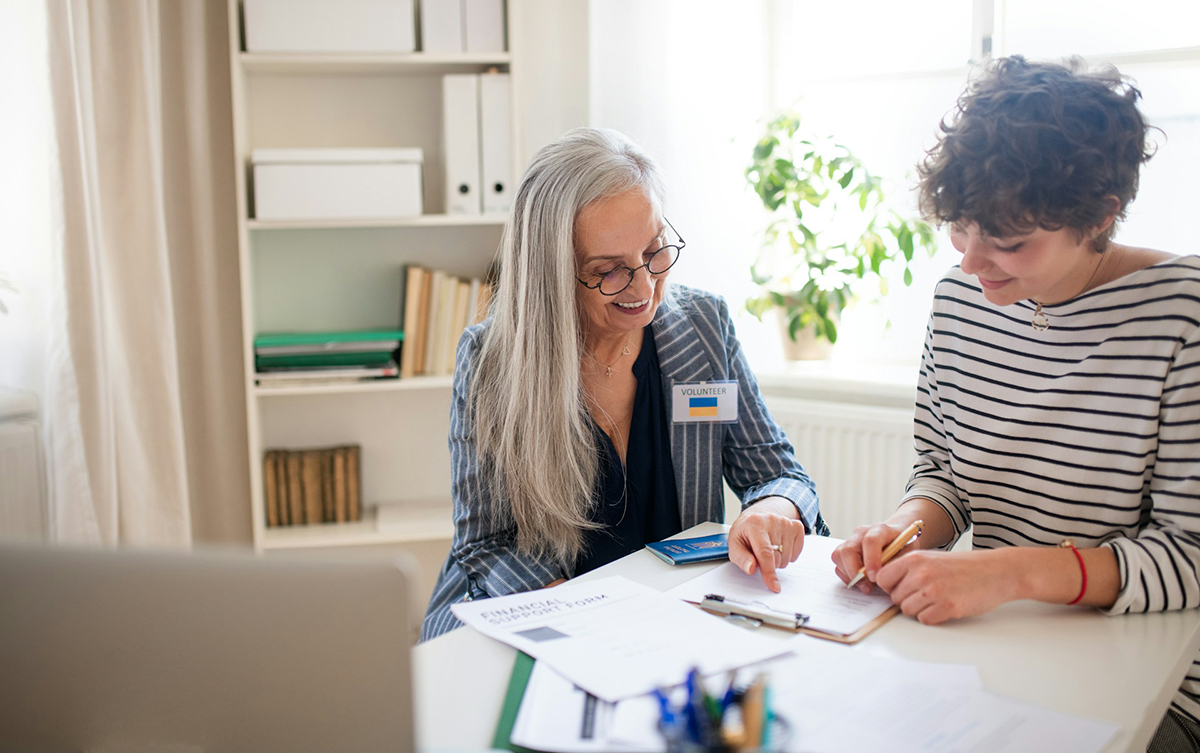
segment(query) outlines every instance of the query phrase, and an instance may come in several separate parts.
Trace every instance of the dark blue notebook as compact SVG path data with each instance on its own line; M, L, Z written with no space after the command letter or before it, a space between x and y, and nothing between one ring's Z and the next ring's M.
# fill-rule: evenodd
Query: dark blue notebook
M647 544L647 549L671 565L687 564L728 559L728 543L727 534L722 533L717 535L691 538L666 540Z

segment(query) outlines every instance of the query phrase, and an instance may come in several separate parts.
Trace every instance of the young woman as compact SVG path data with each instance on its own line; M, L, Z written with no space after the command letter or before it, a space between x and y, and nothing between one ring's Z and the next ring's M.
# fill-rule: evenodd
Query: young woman
M1140 167L1148 158L1146 124L1136 105L1141 93L1112 70L1090 74L1079 67L1032 63L1018 56L997 60L966 89L920 169L922 210L946 226L963 260L937 286L924 348L915 421L918 460L897 513L883 523L860 528L833 554L837 572L847 581L865 565L864 591L878 583L907 614L927 624L984 613L1009 600L1028 599L1101 608L1110 614L1194 608L1200 605L1200 260L1113 242L1114 230L1136 194ZM1160 729L1156 744L1177 740L1200 750L1200 666L1193 665ZM926 533L903 555L881 566L879 553L909 522L923 519ZM946 551L971 527L975 552Z

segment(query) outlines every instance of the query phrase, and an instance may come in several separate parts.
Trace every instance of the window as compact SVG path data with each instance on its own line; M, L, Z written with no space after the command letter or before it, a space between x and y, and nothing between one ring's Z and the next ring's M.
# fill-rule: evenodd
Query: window
M1143 112L1163 131L1157 156L1144 169L1139 196L1118 236L1128 242L1180 253L1193 250L1183 222L1195 200L1191 171L1200 161L1200 8L1196 0L1146 0L1133 7L1111 0L862 0L840 3L811 0L664 0L654 3L608 0L589 5L589 100L591 125L621 129L660 161L668 185L667 212L689 243L687 256L672 273L672 279L725 294L736 316L745 298L757 292L747 271L762 238L762 208L742 177L764 120L788 106L799 110L807 127L835 136L887 182L891 196L906 199L915 213L914 166L934 141L939 121L951 110L972 69L972 60L1018 52L1042 59L1082 53L1093 64L1113 62L1144 91ZM938 256L919 263L912 288L895 279L882 306L860 306L844 318L836 357L913 364L918 360L934 285L958 256L946 241ZM761 327L747 314L738 319L739 334L751 359L763 367L779 356L778 335L772 320Z
M5 103L5 114L0 119L0 211L0 302L8 312L0 312L0 386L21 388L42 394L43 388L47 306L49 297L51 222L50 180L51 134L45 3L0 3L0 101Z
M977 58L1021 53L1034 60L1083 55L1090 65L1114 64L1142 89L1142 112L1163 132L1151 134L1159 151L1143 170L1140 192L1117 236L1121 241L1177 253L1192 252L1192 239L1183 221L1195 200L1193 168L1200 163L1200 7L1194 0L1148 0L1133 7L1115 0L923 0L907 3L868 0L852 3L782 2L778 7L774 42L776 67L780 72L772 102L776 109L793 105L814 129L831 134L857 154L871 171L885 178L893 194L908 193L915 181L914 165L934 142L938 123L952 108ZM917 357L933 288L944 270L958 261L945 239L936 259L924 264L909 290L897 282L878 312L853 311L844 324L842 354L905 362ZM909 193L910 206L915 210L915 196ZM885 318L893 323L885 333Z

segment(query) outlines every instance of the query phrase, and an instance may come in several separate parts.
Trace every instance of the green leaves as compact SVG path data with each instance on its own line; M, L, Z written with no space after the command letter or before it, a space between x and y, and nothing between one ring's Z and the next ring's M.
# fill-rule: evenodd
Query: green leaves
M937 245L932 227L918 218L905 218L890 207L879 178L872 176L850 150L828 137L817 137L802 131L798 113L782 113L771 121L755 146L745 176L767 212L766 244L752 270L752 277L764 294L747 300L745 308L758 317L772 307L783 309L790 337L807 328L832 342L837 341L837 316L862 288L852 286L870 276L878 278L880 295L886 295L888 278L898 270L906 286L913 282L912 264L918 248L932 255Z
M898 245L906 261L912 261L914 249L913 238L913 233L907 224L903 224L895 232Z
M779 140L773 136L763 138L759 141L754 150L754 160L765 160L771 155L775 147L779 145Z
M818 331L818 336L823 335L832 344L837 342L838 332L835 322L831 319L827 318L822 318L821 323L822 327Z

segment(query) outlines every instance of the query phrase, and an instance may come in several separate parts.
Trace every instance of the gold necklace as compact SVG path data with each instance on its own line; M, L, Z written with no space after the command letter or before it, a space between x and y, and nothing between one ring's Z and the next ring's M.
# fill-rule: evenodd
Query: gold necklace
M606 378L611 377L613 373L613 368L620 359L631 353L629 346L629 342L632 335L632 329L627 335L624 346L621 351L611 364L605 364L598 359L588 350L587 355L597 364L605 367L605 374Z
M1043 303L1035 299L1032 299L1035 304L1035 310L1031 320L1031 325L1034 330L1039 332L1048 330L1050 326L1048 316L1043 311ZM1105 257L1101 254L1101 258L1088 280L1080 291L1072 298L1077 297L1087 291L1103 263Z

